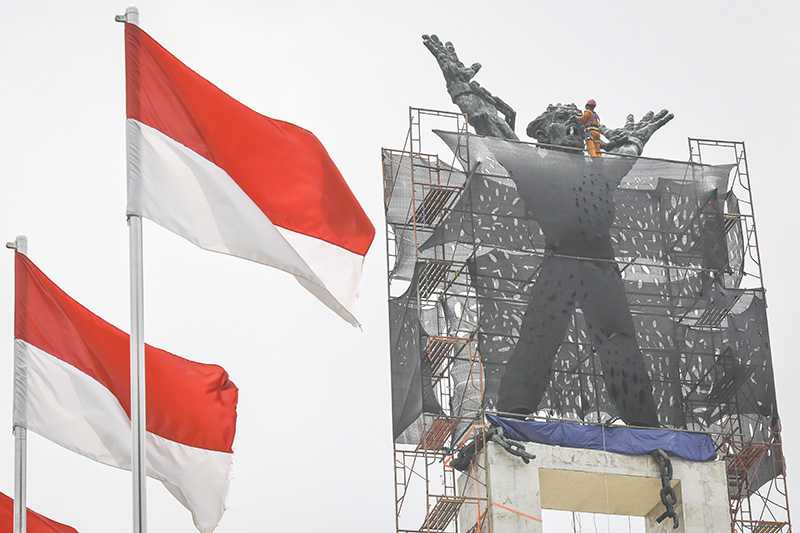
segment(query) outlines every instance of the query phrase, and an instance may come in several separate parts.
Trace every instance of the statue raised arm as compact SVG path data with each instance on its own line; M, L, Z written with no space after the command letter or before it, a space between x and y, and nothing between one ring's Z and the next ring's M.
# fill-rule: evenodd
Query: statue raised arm
M452 100L467 117L469 123L479 135L491 136L514 140L518 139L514 131L516 113L510 106L498 97L494 96L477 82L472 79L482 67L479 63L473 63L469 68L460 61L451 42L444 43L435 35L422 35L423 42L436 59L445 78L448 92Z

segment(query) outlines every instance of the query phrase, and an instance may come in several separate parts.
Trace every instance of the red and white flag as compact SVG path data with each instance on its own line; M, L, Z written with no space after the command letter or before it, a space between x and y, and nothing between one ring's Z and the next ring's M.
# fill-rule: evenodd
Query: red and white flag
M105 464L130 470L131 453L129 335L101 319L62 291L23 254L18 252L15 257L15 357L14 422L70 450ZM146 445L147 474L160 481L191 512L197 528L204 533L213 531L223 514L232 460L238 390L221 366L193 362L149 345L145 349L146 367L147 424Z
M78 533L76 529L47 518L29 509L26 510L27 515L26 519L27 533ZM0 493L0 533L11 533L13 529L14 500L5 494Z
M128 156L128 213L148 218L205 249L241 257L289 272L308 290L351 324L358 324L351 311L356 296L364 258L376 231L321 143L310 131L260 114L238 102L182 63L136 25L128 23L125 28Z

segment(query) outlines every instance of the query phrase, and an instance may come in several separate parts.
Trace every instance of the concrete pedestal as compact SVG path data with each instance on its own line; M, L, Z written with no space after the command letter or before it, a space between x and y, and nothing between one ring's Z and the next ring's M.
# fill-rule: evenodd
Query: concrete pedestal
M658 497L661 486L658 469L650 456L630 456L605 452L528 443L527 450L538 457L527 465L495 444L489 442L487 475L490 479L490 501L488 518L491 523L493 533L543 533L542 509L638 516L646 517L646 532L703 533L727 533L731 532L725 464L720 461L701 463L672 458L674 486L679 503L676 508L680 523L680 528L674 531L671 518L657 525L654 520L665 510ZM467 531L476 523L477 505L462 506L459 519L462 531ZM477 495L479 488L475 482L464 476L458 481L464 495Z

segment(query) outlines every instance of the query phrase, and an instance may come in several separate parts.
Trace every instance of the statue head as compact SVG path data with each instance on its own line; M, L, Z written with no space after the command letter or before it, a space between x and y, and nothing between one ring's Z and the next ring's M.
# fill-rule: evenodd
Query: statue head
M584 149L584 130L577 119L581 112L575 104L562 104L549 105L546 111L528 124L526 131L527 135L540 143L579 149Z

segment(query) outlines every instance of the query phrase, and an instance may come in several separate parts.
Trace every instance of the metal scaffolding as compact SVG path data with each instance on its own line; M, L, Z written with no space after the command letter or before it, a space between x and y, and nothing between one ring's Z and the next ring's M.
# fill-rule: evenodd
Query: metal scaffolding
M736 401L726 406L726 422L715 437L720 457L725 459L727 468L731 516L735 531L758 533L792 532L791 525L785 463L783 454L780 423L777 417L770 424L765 438L759 440L752 436L748 437L744 427L755 422L742 414ZM731 184L728 194L738 197L738 212L725 214L726 227L741 223L745 243L744 274L743 284L759 292L765 298L764 283L749 170L744 142L694 138L688 138L690 161L701 164L712 159L719 158L734 165ZM762 486L753 486L752 474L757 468L770 468L775 474Z
M386 215L387 263L390 317L414 315L420 331L404 332L406 343L411 338L420 361L407 360L397 364L419 364L414 377L421 392L430 387L435 398L426 399L420 391L420 414L394 438L396 525L397 533L491 532L491 490L486 459L472 461L468 470L459 476L452 464L454 453L473 438L484 439L488 427L484 414L494 408L485 401L486 377L494 371L479 347L488 334L481 330L481 301L470 269L477 257L487 251L478 238L423 247L443 220L470 204L458 203L475 172L483 172L469 158L469 127L463 114L410 107L408 130L403 150L382 150ZM674 378L654 380L654 387L679 392L675 429L708 432L714 439L719 455L727 464L731 515L735 532L750 533L791 532L785 470L777 412L770 415L744 412L739 404L741 382L731 378L736 362L730 348L723 343L734 313L742 312L750 302L765 300L749 172L743 142L690 138L688 170L702 173L708 161L731 164L729 187L721 198L723 235L728 244L734 267L723 272L727 298L710 299L702 306L688 300L675 286L684 286L693 274L708 268L682 258L690 252L673 245L662 252L670 261L659 265L639 257L616 259L622 276L662 269L666 281L661 297L631 293L645 302L633 312L637 321L668 317L671 328L702 336L704 342L677 348L656 345L641 348L649 357L675 369ZM592 344L580 333L582 316L573 312L563 347L575 354L574 363L552 369L577 383L575 391L591 406L579 416L551 411L534 415L606 424L608 416L601 406L602 376ZM459 134L452 161L442 161L432 131L435 127ZM547 251L533 244L523 251L530 256L543 256ZM679 242L680 235L671 235L665 242ZM493 338L514 333L493 331ZM402 339L392 336L393 350ZM761 369L771 378L771 365Z

